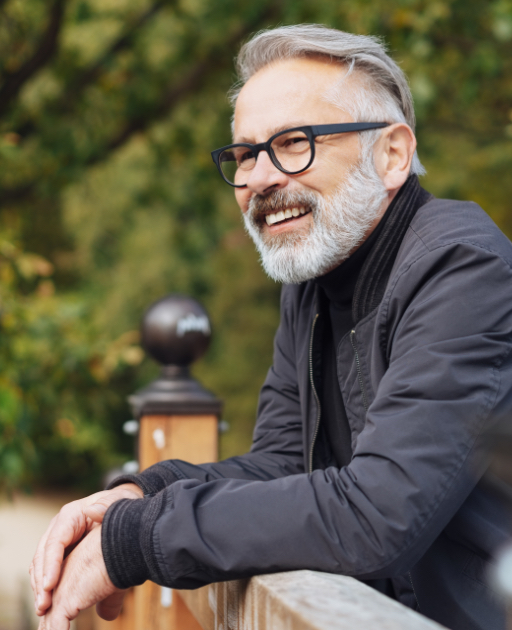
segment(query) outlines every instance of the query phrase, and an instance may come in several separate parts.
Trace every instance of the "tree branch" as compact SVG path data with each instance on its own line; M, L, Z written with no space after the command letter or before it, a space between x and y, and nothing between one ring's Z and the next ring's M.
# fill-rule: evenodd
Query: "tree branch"
M252 21L236 30L232 35L221 43L216 43L206 52L200 61L196 63L182 79L163 95L158 105L147 112L142 116L133 117L127 121L121 131L103 145L102 149L91 155L85 162L84 167L95 165L107 159L110 154L125 144L134 134L144 131L154 122L169 114L182 100L199 88L204 80L220 69L231 63L233 49L237 43L259 26L262 22L275 16L280 5L276 3L256 20ZM33 193L38 181L37 179L12 189L4 189L0 194L0 206L25 199Z
M157 107L148 112L143 116L134 117L130 119L122 130L104 146L103 151L90 157L86 164L91 165L103 160L113 151L124 145L134 134L144 131L154 122L169 114L178 104L181 100L192 93L200 87L202 82L207 76L211 76L211 71L221 69L231 62L233 47L254 29L255 24L251 23L243 26L236 30L229 39L220 44L214 45L194 67L176 84L164 95ZM275 7L261 16L258 21L266 19L275 12Z
M6 74L4 82L0 89L0 116L6 111L11 102L18 94L23 84L35 74L40 69L45 66L55 53L57 49L58 39L62 24L66 0L55 0L50 11L49 23L37 49L32 56L19 69L14 72Z
M158 0L127 29L94 64L80 74L59 99L59 101L55 108L59 111L69 111L71 106L79 95L85 88L96 80L111 57L129 46L134 35L142 26L164 7L175 3L175 0Z
M182 79L181 81L165 94L158 106L154 108L151 112L147 112L145 116L135 117L128 121L124 128L120 131L118 135L109 141L100 155L94 156L87 163L92 164L103 159L103 156L117 149L123 145L136 133L144 131L154 122L170 112L177 103L183 98L190 94L200 86L202 80L209 72L212 68L219 69L224 66L224 62L219 62L218 58L214 60L214 55L211 54L193 67Z
M15 203L23 200L28 198L34 190L36 185L35 180L26 184L21 185L17 187L9 189L3 189L0 194L0 207L11 203Z
M71 83L55 102L48 105L47 111L58 114L66 114L72 111L80 94L101 75L107 62L116 54L130 45L131 41L138 30L164 7L173 5L177 0L158 0L131 25L127 28L119 38L113 42L107 51L89 67L81 72ZM30 120L23 123L16 131L23 140L33 135L39 131L34 121Z

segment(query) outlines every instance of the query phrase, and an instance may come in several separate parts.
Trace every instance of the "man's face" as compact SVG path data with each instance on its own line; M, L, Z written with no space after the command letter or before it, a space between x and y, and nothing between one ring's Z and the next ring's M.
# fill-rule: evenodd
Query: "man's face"
M265 141L277 131L303 125L353 122L353 117L326 101L325 96L328 91L341 77L343 70L339 65L311 59L290 59L265 67L250 79L240 92L235 109L234 142L258 143ZM357 162L359 155L359 144L357 134L351 133L316 138L316 159L308 170L297 175L289 176L275 168L266 153L261 153L246 188L236 190L236 198L242 212L246 212L251 198L255 195L265 195L274 190L312 190L325 197L333 193L344 180L351 167ZM269 235L304 228L311 222L311 216L304 216L293 221L268 228Z
M235 189L237 201L244 215L245 223L259 250L266 270L274 279L286 282L299 282L327 272L345 259L370 233L378 221L383 200L383 188L375 173L367 175L371 180L369 189L360 168L360 147L357 133L317 137L315 144L316 153L314 163L303 173L288 175L275 168L266 152L260 152L245 188ZM235 109L234 142L261 143L281 130L304 125L352 122L354 118L326 100L326 94L341 78L344 69L338 65L312 59L290 59L265 67L251 78L241 90ZM268 219L271 215L280 220L274 223ZM367 211L368 203L378 206ZM357 78L349 77L347 87ZM290 272L290 261L296 265Z

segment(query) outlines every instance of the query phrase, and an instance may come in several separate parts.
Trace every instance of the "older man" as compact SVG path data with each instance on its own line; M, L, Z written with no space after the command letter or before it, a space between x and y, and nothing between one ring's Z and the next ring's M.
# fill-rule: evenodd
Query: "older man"
M512 245L476 204L435 199L419 186L412 100L404 75L376 40L315 26L296 26L262 32L243 48L238 62L243 85L235 95L234 143L212 153L221 175L232 187L268 275L285 284L282 294L281 323L276 336L274 362L263 387L251 453L218 463L196 466L180 461L163 462L138 475L119 478L114 488L65 507L54 520L39 547L30 572L43 628L63 629L78 610L98 602L100 614L111 619L118 614L124 589L148 580L180 589L261 573L305 568L354 576L455 630L503 628L503 612L487 585L486 571L493 551L507 535L505 514L478 484L483 466L474 455L481 433L508 408L512 386L512 310L505 296L512 294ZM63 563L64 550L87 534Z

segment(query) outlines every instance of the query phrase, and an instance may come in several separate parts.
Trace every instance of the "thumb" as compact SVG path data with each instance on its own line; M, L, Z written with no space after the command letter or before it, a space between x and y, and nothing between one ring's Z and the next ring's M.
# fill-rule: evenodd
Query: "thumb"
M115 592L96 605L96 609L98 616L107 621L111 621L117 618L121 610L126 591L119 592Z

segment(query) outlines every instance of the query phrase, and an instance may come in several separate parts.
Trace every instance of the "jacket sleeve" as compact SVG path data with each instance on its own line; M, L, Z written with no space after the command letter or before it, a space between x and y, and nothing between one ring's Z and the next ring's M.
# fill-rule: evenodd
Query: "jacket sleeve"
M285 353L285 348L290 348L293 344L292 338L294 334L288 297L289 287L284 286L281 298L281 321L274 342L273 364L268 373L260 393L256 423L251 451L243 455L230 458L217 463L194 465L181 460L170 460L158 463L135 475L122 475L109 484L108 489L124 483L135 483L147 494L155 494L169 485L179 480L192 479L203 482L226 478L264 481L303 472L303 450L301 416L295 362Z
M349 466L339 470L332 468L260 481L229 479L178 481L152 498L137 502L121 501L110 507L103 524L103 550L110 577L116 586L125 587L145 579L176 588L193 588L210 582L239 578L257 574L306 568L367 578L391 577L409 570L441 533L473 489L481 472L474 456L482 432L511 400L512 382L511 340L512 316L509 297L512 293L512 275L509 265L497 255L468 243L426 252L395 278L383 301L390 323L397 312L389 333L389 365L377 389ZM136 576L122 556L116 560L116 544L138 550L140 571ZM127 527L135 514L138 518L136 527Z

